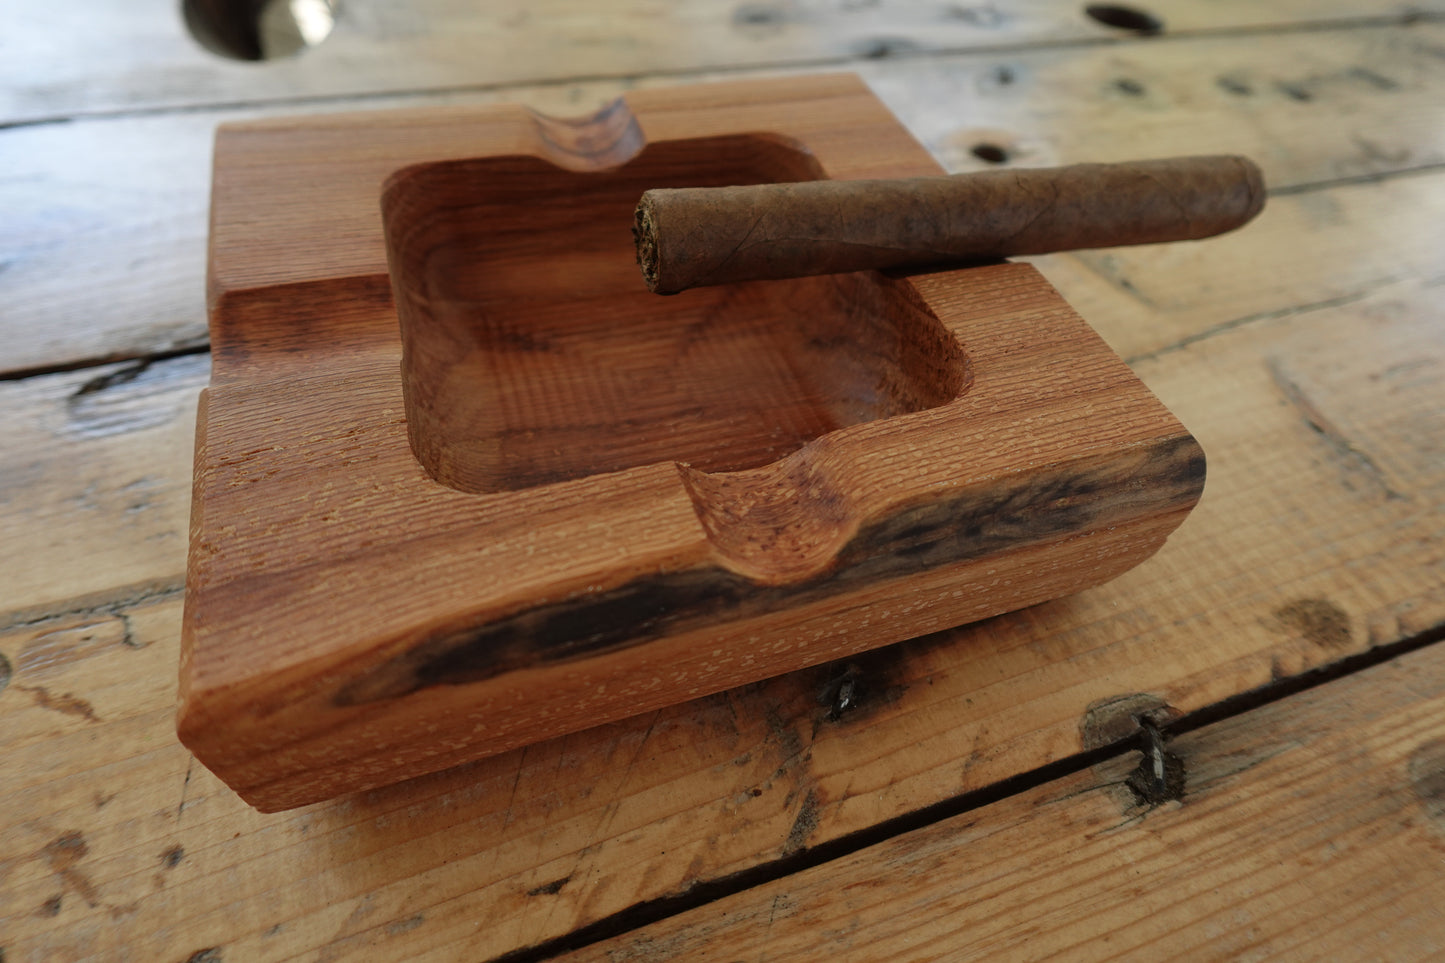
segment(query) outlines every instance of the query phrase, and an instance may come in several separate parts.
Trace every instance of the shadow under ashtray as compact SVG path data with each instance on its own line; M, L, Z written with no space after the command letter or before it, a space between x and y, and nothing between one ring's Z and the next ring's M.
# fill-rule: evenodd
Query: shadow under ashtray
M647 292L636 264L630 224L641 192L656 187L711 186L815 179L823 173L811 154L771 135L736 135L652 143L623 165L601 171L573 172L526 155L418 164L391 177L383 196L386 241L404 349L403 386L412 451L434 479L465 492L504 492L666 461L680 462L706 473L766 466L835 429L941 406L956 398L965 385L965 359L958 342L907 284L873 272L704 288L665 298Z

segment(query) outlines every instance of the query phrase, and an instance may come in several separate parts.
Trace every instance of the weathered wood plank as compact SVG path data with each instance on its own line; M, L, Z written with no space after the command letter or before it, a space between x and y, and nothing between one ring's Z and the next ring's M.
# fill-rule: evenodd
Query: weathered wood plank
M812 960L835 957L903 960L936 958L1117 960L1196 959L1437 959L1445 947L1439 912L1445 889L1445 646L1437 645L1182 736L1166 747L1183 763L1184 796L1152 806L1126 785L1141 754L1129 755L565 956L564 960Z
M14 10L7 24L0 66L0 124L67 117L82 113L368 94L373 92L498 86L592 77L625 77L710 69L829 63L972 48L1109 41L1131 35L1085 17L1079 3L1047 0L1007 4L882 1L858 3L819 0L790 3L717 1L683 4L565 1L477 5L461 0L424 0L401 10L379 0L356 0L342 5L335 30L325 42L300 57L257 64L225 60L206 51L187 34L177 3L108 1L88 4L85 29L78 29L62 7L40 6ZM1142 8L1161 21L1167 35L1426 17L1445 13L1442 4L1380 0L1223 0L1204 6L1182 0L1152 0Z
M1224 330L1284 314L1307 313L1361 301L1381 292L1418 283L1434 284L1443 274L1438 252L1445 249L1445 198L1439 189L1438 173L1354 184L1330 191L1310 191L1271 198L1263 216L1245 230L1206 242L1083 252L1037 259L1036 264L1119 353L1139 369L1149 359ZM1398 219L1383 212L1400 211Z
M179 586L185 566L196 399L208 376L209 356L202 354L149 363L132 362L0 384L0 408L7 413L0 431L0 535L8 549L0 555L0 627L29 617L84 607L89 596L122 597L152 586Z
M0 130L0 208L6 212L0 224L0 342L5 348L0 374L149 354L202 345L206 342L205 286L206 224L210 185L210 146L214 117L189 116L137 118Z
M1157 154L1235 152L1256 158L1274 189L1445 164L1445 72L1438 70L1445 26L1423 23L1408 27L1266 35L1242 43L1219 37L1057 50L1021 50L866 62L857 69L911 130L951 171L985 167L971 148L992 143L1027 165L1128 159ZM0 231L0 291L7 309L0 313L1 373L162 351L205 342L204 266L212 131L218 122L255 116L256 112L231 110L0 130L0 205L8 215ZM1065 295L1126 356L1156 349L1220 322L1363 291L1380 280L1414 269L1439 246L1438 215L1419 210L1420 190L1404 186L1367 203L1403 206L1405 243L1359 245L1358 206L1336 211L1320 200L1278 198L1248 233L1193 245L1134 249L1041 259L1038 263ZM416 98L373 98L336 104L267 108L265 114L432 103L517 101L558 117L587 113L624 91L623 81L596 81ZM1262 286L1250 266L1259 257L1251 239L1267 230L1287 265ZM1319 269L1319 254L1294 256L1302 228L1315 245L1322 230L1337 241L1339 262ZM1203 276L1213 291L1205 302L1189 297ZM84 263L89 283L76 285L73 267ZM677 82L653 76L643 86ZM1297 85L1311 100L1285 93Z
M1258 321L1139 364L1141 375L1199 437L1211 459L1207 494L1195 514L1151 563L1098 590L894 648L845 666L799 673L383 790L275 817L255 814L187 756L172 738L173 689L155 684L175 662L179 609L174 599L120 609L144 648L121 648L104 599L55 622L21 625L0 640L13 674L4 692L0 780L8 787L0 897L7 947L19 957L42 945L61 958L87 953L181 959L211 945L242 958L454 955L462 944L479 957L533 944L643 901L764 862L1077 751L1091 704L1135 692L1179 712L1445 623L1440 546L1445 540L1440 463L1445 348L1438 289L1401 283L1351 305ZM96 649L91 670L37 676L47 663L26 650ZM833 719L827 701L849 677L860 707ZM40 686L53 706L87 704L100 722L40 704ZM40 717L62 724L48 739Z

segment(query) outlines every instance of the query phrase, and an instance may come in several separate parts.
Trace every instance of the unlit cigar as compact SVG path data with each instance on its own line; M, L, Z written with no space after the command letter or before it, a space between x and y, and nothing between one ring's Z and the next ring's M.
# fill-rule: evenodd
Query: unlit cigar
M1010 256L1204 238L1239 227L1258 214L1266 199L1262 176L1254 162L1239 156L1209 156L1039 169L1007 170L901 180L813 181L716 188L655 189L645 192L634 216L638 259L648 289L664 295L699 286L865 270L958 264Z

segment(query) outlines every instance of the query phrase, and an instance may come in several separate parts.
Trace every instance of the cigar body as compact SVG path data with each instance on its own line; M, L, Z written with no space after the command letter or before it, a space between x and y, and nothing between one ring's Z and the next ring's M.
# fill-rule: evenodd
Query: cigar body
M1236 228L1251 219L1263 207L1265 192L1260 170L1243 156L1212 156L1040 169L1006 170L903 180L814 181L717 188L658 189L645 192L638 207L635 226L639 263L650 291L666 294L705 285L864 270L955 264L1017 255L1203 238Z

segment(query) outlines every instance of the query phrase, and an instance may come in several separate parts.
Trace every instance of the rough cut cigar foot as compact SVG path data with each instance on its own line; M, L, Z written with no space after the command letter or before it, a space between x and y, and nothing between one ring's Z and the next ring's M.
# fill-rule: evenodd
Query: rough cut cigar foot
M635 211L633 234L637 255L637 260L648 289L655 293L677 293L673 291L658 291L659 270L658 251L656 239L656 229L648 196L655 192L646 192Z

